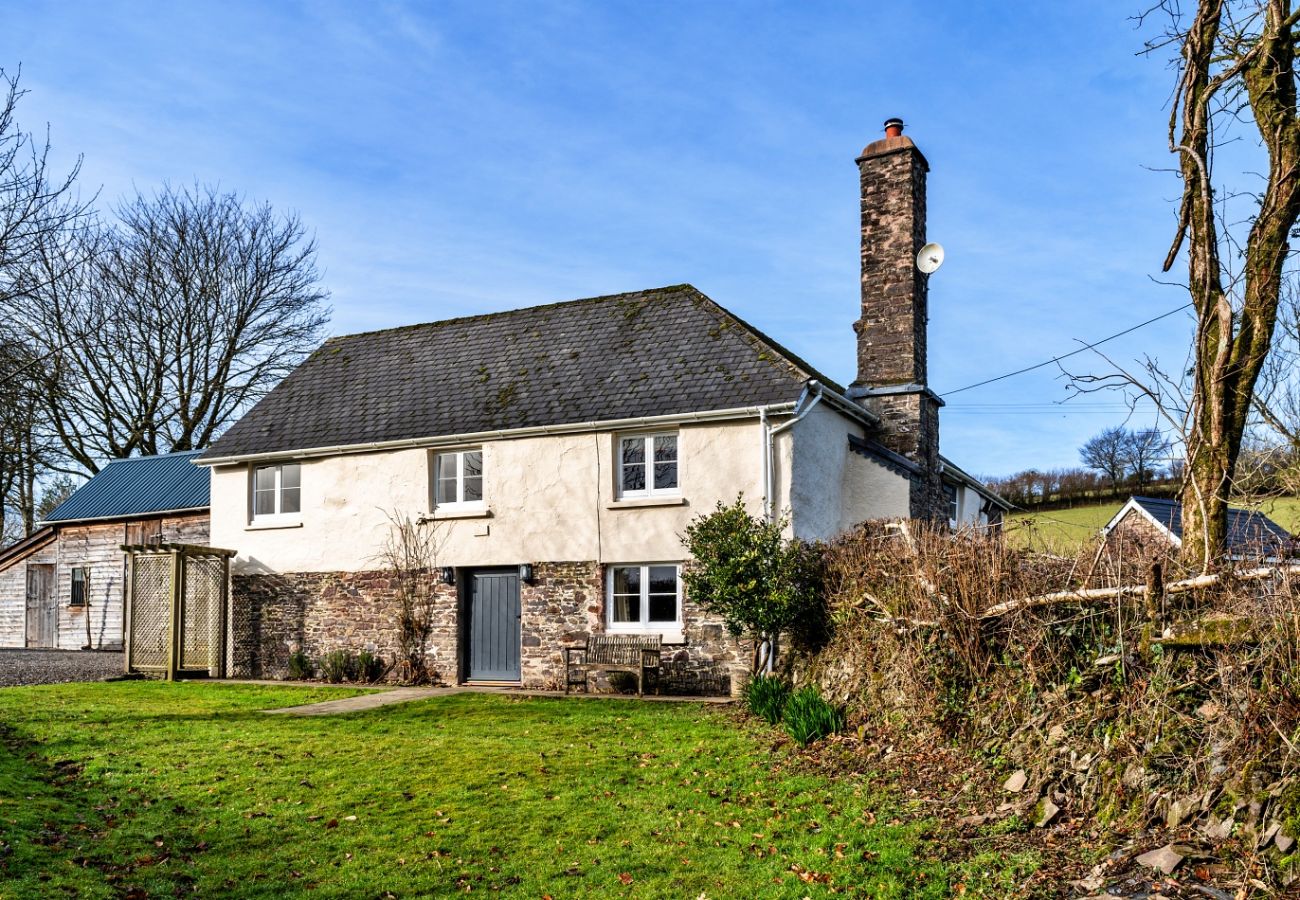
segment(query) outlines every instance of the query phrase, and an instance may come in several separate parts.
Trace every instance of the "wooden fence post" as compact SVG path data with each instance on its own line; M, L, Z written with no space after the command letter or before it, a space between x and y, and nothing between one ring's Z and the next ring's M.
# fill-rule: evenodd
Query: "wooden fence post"
M1147 620L1143 632L1143 651L1149 651L1153 640L1162 630L1163 609L1165 592L1164 587L1162 566L1159 560L1153 560L1148 571L1145 592Z
M167 680L172 681L176 680L181 663L183 623L181 618L183 614L183 560L179 552L174 547L171 551L171 586L172 590Z

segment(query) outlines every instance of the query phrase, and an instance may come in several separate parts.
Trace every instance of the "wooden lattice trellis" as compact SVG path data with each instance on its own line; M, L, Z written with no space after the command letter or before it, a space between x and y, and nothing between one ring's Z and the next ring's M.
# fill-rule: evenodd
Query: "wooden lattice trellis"
M122 544L129 560L126 609L126 671L162 675L168 679L199 676L226 677L229 636L229 561L236 551L181 543Z

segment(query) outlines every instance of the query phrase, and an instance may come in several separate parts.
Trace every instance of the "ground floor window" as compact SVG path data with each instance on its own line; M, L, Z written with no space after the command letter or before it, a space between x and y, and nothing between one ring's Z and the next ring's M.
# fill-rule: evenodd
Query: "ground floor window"
M73 567L71 571L71 586L70 605L74 607L82 607L87 605L88 591L88 582L89 570L85 567Z
M681 611L680 566L676 564L638 564L610 566L608 574L607 624L610 630L649 631L681 628Z

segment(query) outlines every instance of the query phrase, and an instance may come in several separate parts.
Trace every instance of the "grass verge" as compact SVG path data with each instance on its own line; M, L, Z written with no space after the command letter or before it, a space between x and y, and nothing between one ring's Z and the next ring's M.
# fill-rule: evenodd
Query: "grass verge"
M766 728L726 710L683 704L559 700L473 694L448 696L340 717L299 718L261 715L261 709L341 696L338 691L203 684L117 683L0 690L0 897L299 896L410 897L494 890L513 896L688 897L859 895L881 898L946 896L964 873L926 855L923 822L857 775L830 777L800 768ZM1001 896L1006 881L995 873L989 880Z

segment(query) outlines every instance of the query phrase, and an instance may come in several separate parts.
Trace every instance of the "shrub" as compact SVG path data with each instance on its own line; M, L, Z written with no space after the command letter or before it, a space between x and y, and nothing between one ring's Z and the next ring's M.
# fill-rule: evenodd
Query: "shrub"
M780 722L791 691L789 683L774 675L760 675L752 677L745 686L743 694L743 702L748 710L773 725Z
M842 730L845 724L844 712L824 699L817 687L809 685L791 694L784 707L784 722L787 731L794 740L803 746Z
M302 650L296 650L290 656L288 662L288 677L293 680L304 680L310 678L313 673L313 667L310 660Z
M329 652L322 657L320 664L322 676L327 682L336 683L355 679L357 670L357 662L355 656L349 651L340 649Z
M361 650L357 656L356 665L357 676L359 680L368 683L373 683L381 679L387 670L382 658L368 650Z
M752 670L756 675L767 662L780 634L797 628L802 636L810 636L821 630L814 626L821 615L819 547L797 540L789 541L784 537L788 520L765 521L748 513L741 496L729 507L719 502L715 510L691 521L682 540L694 562L682 573L688 595L705 610L722 618L729 631L737 637L746 636L758 642Z

